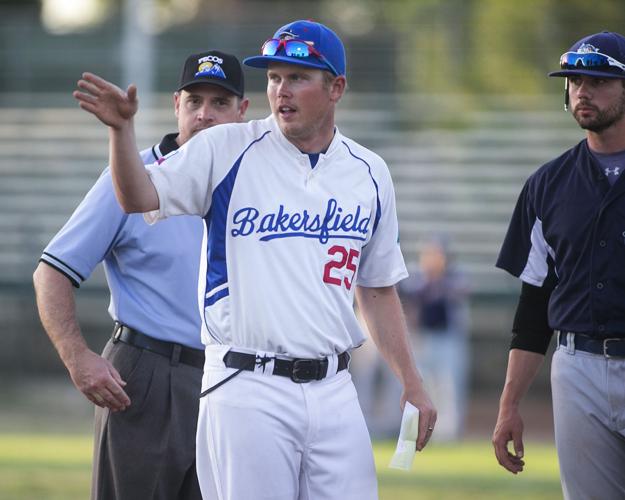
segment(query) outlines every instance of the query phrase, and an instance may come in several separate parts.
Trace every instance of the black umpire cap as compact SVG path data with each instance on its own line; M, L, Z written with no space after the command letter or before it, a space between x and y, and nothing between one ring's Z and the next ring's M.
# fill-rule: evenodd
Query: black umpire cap
M177 91L182 90L189 86L199 83L207 83L219 86L231 92L239 97L243 97L244 93L244 78L242 68L238 59L234 56L220 51L214 50L191 55L187 58L184 64Z

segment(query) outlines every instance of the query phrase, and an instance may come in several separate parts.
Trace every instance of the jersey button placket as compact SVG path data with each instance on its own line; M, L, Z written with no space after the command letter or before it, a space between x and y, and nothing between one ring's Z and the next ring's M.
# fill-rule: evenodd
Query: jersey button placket
M313 171L310 171L306 173L305 182L305 186L308 187L308 185L313 179L314 175Z
M311 167L308 157L300 157L299 160L300 167L302 170L304 177L304 186L307 187L312 178L313 169Z

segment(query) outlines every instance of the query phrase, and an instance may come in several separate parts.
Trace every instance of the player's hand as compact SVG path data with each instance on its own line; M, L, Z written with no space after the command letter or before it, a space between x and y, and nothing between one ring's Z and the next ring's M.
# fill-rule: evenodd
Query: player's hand
M517 408L500 408L496 425L493 434L492 441L494 448L495 454L500 465L512 473L515 474L522 471L525 464L523 459L524 453L524 448L522 439L523 429L523 421ZM514 453L511 453L508 448L508 444L511 440L513 443Z
M132 403L123 388L126 384L121 378L120 374L109 361L90 350L86 349L75 357L69 367L70 375L74 384L90 401L98 406L108 408L112 411L123 411Z
M93 114L106 125L118 130L126 126L138 110L137 88L132 83L125 91L111 83L96 75L88 72L83 74L77 85L80 90L75 90L72 95L78 102L82 109Z
M408 388L405 389L401 400L401 407L404 407L406 401L408 401L419 410L419 428L416 443L416 450L421 451L425 448L433 433L437 418L437 412L427 392L420 383L418 386L412 389Z

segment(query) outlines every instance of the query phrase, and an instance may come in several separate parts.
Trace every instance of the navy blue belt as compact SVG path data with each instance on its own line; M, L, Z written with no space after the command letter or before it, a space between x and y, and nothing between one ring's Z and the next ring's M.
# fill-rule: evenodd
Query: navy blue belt
M625 357L625 338L613 338L599 339L581 334L574 334L574 346L576 350L578 350L594 354L599 354L604 356L607 358L620 358ZM560 332L559 339L560 345L567 346L567 332Z
M142 333L118 322L115 322L112 338L114 343L120 341L126 344L158 354L167 357L175 363L183 363L198 368L203 368L205 355L203 350L195 349L175 343L159 340Z

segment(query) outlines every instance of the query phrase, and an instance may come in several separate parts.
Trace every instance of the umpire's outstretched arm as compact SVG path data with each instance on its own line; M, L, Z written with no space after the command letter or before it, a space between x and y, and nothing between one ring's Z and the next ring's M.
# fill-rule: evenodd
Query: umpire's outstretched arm
M159 209L158 195L149 177L137 150L134 127L134 116L138 110L137 87L131 84L126 91L91 73L84 73L77 85L82 91L74 90L73 95L78 101L81 108L93 114L109 128L110 160L111 171L117 199L126 213L143 213Z

